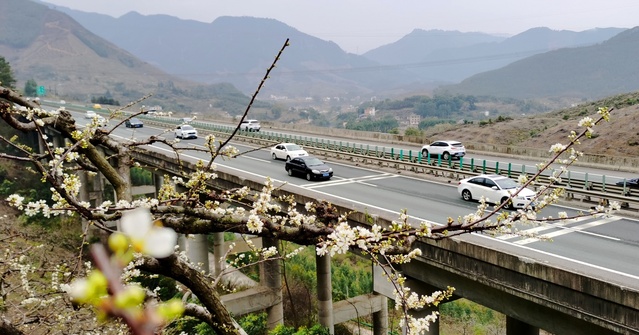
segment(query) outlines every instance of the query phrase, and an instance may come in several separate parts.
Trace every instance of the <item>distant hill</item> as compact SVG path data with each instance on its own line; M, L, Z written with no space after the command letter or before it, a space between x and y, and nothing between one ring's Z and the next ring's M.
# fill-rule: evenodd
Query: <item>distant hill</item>
M72 16L85 27L122 48L174 75L187 79L205 83L229 82L246 93L254 91L265 72L286 40L290 39L290 45L283 54L277 68L263 91L265 95L294 96L309 96L364 95L393 86L405 81L406 71L396 71L390 74L379 68L379 64L364 57L344 52L337 44L305 34L277 20L251 17L220 17L211 23L184 20L165 15L144 16L133 11L116 19L106 15L76 11L61 7L56 8Z
M580 32L556 31L539 27L508 38L482 33L463 33L455 31L432 30L428 31L417 29L396 42L374 49L361 56L346 53L333 42L325 41L304 33L277 20L251 17L221 17L210 23L185 20L166 15L144 15L134 12L115 18L100 14L77 11L62 7L55 7L73 17L88 29L141 59L179 77L204 83L230 82L245 93L251 93L284 41L289 38L291 44L284 53L278 66L263 91L264 96L314 97L337 96L344 98L362 96L391 97L410 94L429 93L438 85L457 83L473 75L505 66L513 62L538 54L569 47L579 47L600 43L624 30L620 28L599 28Z
M38 85L45 86L49 96L56 96L70 100L90 102L90 98L108 95L124 104L134 101L148 94L154 95L143 103L147 105L160 105L175 111L189 112L193 110L204 111L220 104L238 107L238 112L248 104L248 97L229 84L213 85L208 86L185 80L168 74L90 32L67 15L36 2L21 0L3 0L0 4L0 53L10 64L19 85L23 85L28 79L34 79Z
M604 42L586 47L560 49L526 58L499 69L475 75L456 85L442 87L441 92L469 94L528 99L555 97L572 97L576 99L591 100L626 92L639 91L639 64L635 56L639 51L639 26L625 31Z
M482 33L464 33L453 31L429 30L430 31L416 30L394 43L369 51L363 55L386 65L402 64L416 75L421 82L434 82L457 83L473 75L483 72L500 68L516 61L535 55L562 48L587 46L600 43L612 37L625 30L624 28L600 28L577 32L564 30L558 31L543 27L531 29L508 38L489 35Z
M428 55L439 52L441 50L461 48L488 43L495 43L503 41L507 37L496 36L484 33L476 32L466 33L457 31L429 30L415 29L410 33L397 41L371 50L362 55L381 64L388 65L413 64L423 62Z

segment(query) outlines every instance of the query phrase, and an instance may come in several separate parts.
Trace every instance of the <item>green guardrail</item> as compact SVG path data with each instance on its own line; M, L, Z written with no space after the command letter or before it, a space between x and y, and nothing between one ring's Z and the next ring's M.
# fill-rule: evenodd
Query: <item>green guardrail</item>
M507 168L502 170L499 162L495 162L494 166L488 166L487 160L482 160L479 165L475 158L470 158L470 163L466 164L462 156L456 163L450 156L446 161L439 155L429 155L424 156L419 151L415 156L410 149L407 153L402 149L381 147L377 146L373 148L367 145L338 141L333 141L315 138L310 138L306 136L289 135L268 131L251 132L241 130L235 135L241 138L257 139L272 143L289 142L295 143L307 148L313 148L319 150L340 152L349 154L390 160L420 166L433 166L451 172L458 172L463 171L470 175L475 174L500 174L513 178L517 178L522 174L527 174L525 165L522 165L521 171L513 170L512 163L508 163ZM626 185L620 186L605 183L606 176L602 176L602 183L597 183L590 181L587 172L583 181L575 180L568 171L568 175L564 177L564 181L559 185L571 188L579 187L590 190L610 191L624 195L630 194L631 190ZM188 122L202 130L214 133L230 135L234 130L234 126L217 125L200 121ZM184 123L179 118L159 117L153 117L144 115L144 119L154 123L167 124L172 126ZM544 182L550 179L545 176L541 176L539 181Z

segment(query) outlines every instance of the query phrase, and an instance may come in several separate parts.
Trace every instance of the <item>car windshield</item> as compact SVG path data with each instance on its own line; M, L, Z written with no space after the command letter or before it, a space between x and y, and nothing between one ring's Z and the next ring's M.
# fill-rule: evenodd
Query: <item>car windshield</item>
M133 118L129 121L132 123L141 123L141 122L140 120L136 118Z
M183 130L191 130L195 129L193 127L188 125L185 125L180 128Z
M292 144L294 145L287 145L285 146L288 152L289 151L298 151L303 149L298 145Z
M313 166L322 165L324 164L320 159L313 157L311 157L304 160L307 166Z
M461 147L463 146L462 143L458 142L454 143L450 143L451 146L456 147Z
M508 178L505 178L501 179L494 179L493 181L502 189L511 189L518 188L519 186L519 184L513 180Z

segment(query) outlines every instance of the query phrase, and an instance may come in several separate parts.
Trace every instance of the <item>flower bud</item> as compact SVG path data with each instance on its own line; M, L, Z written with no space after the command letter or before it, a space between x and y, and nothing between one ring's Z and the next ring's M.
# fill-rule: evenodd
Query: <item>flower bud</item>
M136 285L130 285L132 286L127 286L123 292L121 292L115 296L114 303L117 308L125 309L137 306L143 303L145 298L145 294L144 290L140 287Z
M157 307L157 312L160 317L167 321L172 320L179 317L183 314L185 309L183 302L177 299L172 299L161 304Z

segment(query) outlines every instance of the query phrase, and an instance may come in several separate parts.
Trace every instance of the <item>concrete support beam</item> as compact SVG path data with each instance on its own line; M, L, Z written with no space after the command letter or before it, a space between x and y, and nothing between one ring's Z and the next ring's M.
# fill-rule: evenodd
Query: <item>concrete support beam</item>
M330 262L330 255L325 256L316 256L317 280L319 324L329 329L328 330L331 335L335 334L334 329L333 313L332 294L331 269Z
M277 305L282 303L281 294L264 286L259 286L239 292L223 295L221 299L225 306L232 315L239 316L265 310L272 306Z
M334 324L338 324L382 311L387 305L387 299L385 296L374 294L366 294L333 303L333 320Z
M132 195L138 195L155 194L156 189L154 185L142 185L140 186L133 186L131 187L131 191Z

